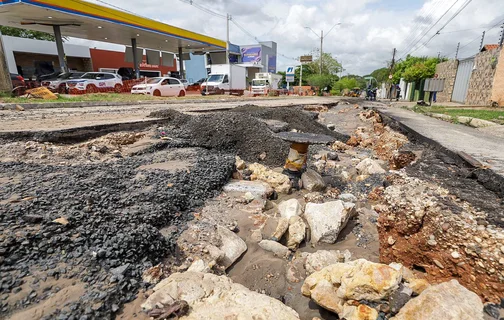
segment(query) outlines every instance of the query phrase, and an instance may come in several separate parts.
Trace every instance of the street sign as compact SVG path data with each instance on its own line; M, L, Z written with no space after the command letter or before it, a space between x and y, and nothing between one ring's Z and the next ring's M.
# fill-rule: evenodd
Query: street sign
M295 67L293 66L288 66L286 70L286 76L294 76L295 74Z
M294 75L290 76L291 75L286 75L286 82L287 82L291 83L295 81L295 79Z
M313 57L311 55L309 56L301 56L300 58L300 62L303 63L308 63L313 61Z

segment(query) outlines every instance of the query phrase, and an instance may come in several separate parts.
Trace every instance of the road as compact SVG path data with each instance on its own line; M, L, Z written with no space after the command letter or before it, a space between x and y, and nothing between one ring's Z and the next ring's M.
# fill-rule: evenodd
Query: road
M24 111L8 110L0 110L0 120L2 124L0 132L21 131L34 131L62 129L112 123L119 123L146 120L148 115L152 112L169 108L184 112L206 111L217 110L225 108L234 108L241 105L250 104L267 107L276 107L297 105L301 104L306 105L312 105L329 103L333 103L340 100L340 98L334 97L283 97L276 99L256 99L233 101L223 101L207 102L203 103L199 101L168 104L153 104L122 106L99 106L75 108L64 108L32 109Z

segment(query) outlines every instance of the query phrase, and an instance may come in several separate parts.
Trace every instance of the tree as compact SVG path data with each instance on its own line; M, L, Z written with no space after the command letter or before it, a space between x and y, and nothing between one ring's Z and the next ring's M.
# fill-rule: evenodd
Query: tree
M55 41L55 39L54 35L48 33L42 32L23 29L12 27L0 26L0 31L3 35L16 37L33 39L51 41Z
M337 74L341 69L342 68L340 63L329 53L323 53L322 60L322 74L337 75ZM319 57L312 62L306 65L314 73L319 73L320 75L320 57ZM303 70L303 75L304 73L304 68Z
M424 79L431 78L435 75L435 71L437 63L442 62L447 60L443 59L440 60L436 57L416 57L408 55L404 61L402 61L395 66L395 71L392 79L394 83L398 83L402 77L408 82L416 82Z
M389 72L390 74L390 69L388 68L382 68L375 70L369 75L375 78L378 83L386 82L388 80Z
M330 89L332 86L333 81L334 83L334 77L331 75L325 74L319 75L321 74L312 74L314 75L310 75L307 79L307 81L310 86L317 87L321 90L322 90L326 87Z

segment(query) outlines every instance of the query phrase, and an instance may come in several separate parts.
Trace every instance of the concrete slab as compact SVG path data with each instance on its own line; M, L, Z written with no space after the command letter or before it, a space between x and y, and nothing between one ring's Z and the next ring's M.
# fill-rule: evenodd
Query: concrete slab
M421 135L426 138L434 141L438 143L443 147L457 154L464 152L480 162L502 177L504 177L504 138L489 134L484 131L480 131L473 128L462 125L450 123L413 112L401 108L378 106L377 109L380 113L398 122L408 130Z

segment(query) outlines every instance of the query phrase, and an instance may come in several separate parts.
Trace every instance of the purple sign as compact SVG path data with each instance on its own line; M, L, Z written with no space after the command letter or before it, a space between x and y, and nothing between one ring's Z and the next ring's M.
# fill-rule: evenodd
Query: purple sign
M276 73L276 63L277 61L276 56L269 56L268 63L268 72L272 73Z
M261 47L253 47L249 48L241 48L242 60L243 63L252 63L257 64L261 63Z

